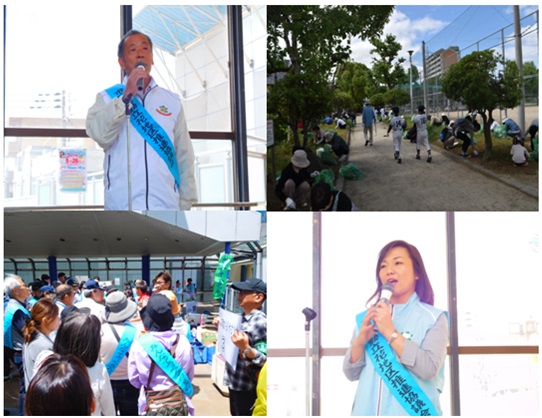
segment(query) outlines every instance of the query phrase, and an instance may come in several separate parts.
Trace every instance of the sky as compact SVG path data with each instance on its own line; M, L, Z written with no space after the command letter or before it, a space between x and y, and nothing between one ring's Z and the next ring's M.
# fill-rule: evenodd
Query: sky
M513 6L441 6L421 5L415 6L397 5L394 10L389 21L384 28L384 34L393 34L402 46L400 56L408 59L408 50L414 50L413 63L421 69L422 61L422 41L426 41L426 49L433 52L453 45L465 48L510 25L505 32L505 37L513 32L514 26ZM374 47L367 41L363 42L358 39L352 42L353 60L371 66L371 57L370 50ZM534 61L538 67L538 44L535 32L524 38L523 53L524 61ZM520 9L520 16L524 17L537 10L537 6L522 5ZM514 42L508 42L506 46L505 54L507 59L515 59ZM482 45L490 47L500 43L501 37L500 32ZM531 17L528 22L533 23L535 18Z

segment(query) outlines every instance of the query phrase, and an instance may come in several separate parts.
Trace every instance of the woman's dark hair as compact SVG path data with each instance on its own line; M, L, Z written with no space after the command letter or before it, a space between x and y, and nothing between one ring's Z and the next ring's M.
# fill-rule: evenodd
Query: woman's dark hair
M87 369L81 360L71 354L65 355L53 354L46 358L32 379L27 391L25 405L27 415L52 416L74 416L91 415L93 403L93 393Z
M47 317L52 318L58 317L59 313L59 308L53 300L49 299L41 299L35 303L31 310L31 316L30 320L26 325L24 329L24 339L25 343L29 343L33 341L37 335L37 331L38 332L43 323L43 319Z
M155 281L160 278L163 278L167 286L167 289L171 289L172 285L172 278L169 272L165 271L157 274L154 280Z
M430 305L434 305L434 293L430 282L420 253L417 248L413 245L401 240L396 240L385 245L380 251L376 268L376 276L377 288L374 294L368 299L367 304L376 296L380 297L382 285L379 274L380 268L382 261L389 251L395 248L401 247L407 250L412 261L413 262L414 272L417 277L415 289L420 301Z
M101 326L100 321L95 315L79 311L76 311L71 313L62 321L53 345L53 351L62 355L72 354L79 358L88 367L94 366L98 359L101 342Z
M331 194L332 196L332 191L331 187L328 183L324 182L319 182L312 187L311 192L311 209L314 211L319 211L323 209L330 204Z

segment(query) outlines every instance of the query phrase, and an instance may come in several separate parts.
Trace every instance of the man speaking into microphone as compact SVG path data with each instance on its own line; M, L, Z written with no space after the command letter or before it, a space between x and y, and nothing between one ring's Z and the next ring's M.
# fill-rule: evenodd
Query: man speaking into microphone
M118 47L118 62L124 74L123 82L108 88L98 94L95 102L88 112L86 122L86 131L89 137L96 141L105 152L104 165L104 209L109 210L189 210L197 200L194 172L194 153L179 95L157 85L150 73L153 63L152 41L147 35L132 29L121 40Z
M435 307L433 290L421 256L416 247L404 241L392 241L381 249L376 269L376 290L369 300L369 309L356 316L356 325L351 343L343 362L343 372L350 381L359 381L351 415L389 415L393 416L408 415L442 415L439 398L444 386L444 363L448 342L448 320L446 312Z

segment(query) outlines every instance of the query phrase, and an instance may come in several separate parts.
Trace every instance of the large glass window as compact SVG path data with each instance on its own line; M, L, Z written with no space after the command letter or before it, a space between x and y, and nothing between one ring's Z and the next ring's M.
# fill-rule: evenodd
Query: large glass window
M65 5L37 4L30 8L21 3L6 6L5 31L6 58L5 85L5 118L6 136L4 146L5 207L80 206L103 206L103 150L85 134L85 117L99 91L120 81L120 68L117 61L117 47L120 30L120 8L114 5L97 8ZM230 86L227 6L133 6L133 27L150 35L154 42L154 67L151 73L158 83L179 94L184 107L196 154L196 178L200 205L205 208L235 201L237 176L232 143L240 141L232 132L232 111ZM249 200L258 203L260 209L265 207L264 163L266 154L265 142L265 39L266 33L265 6L242 6L245 51L244 54L248 166L249 170ZM60 157L63 151L77 155L79 164L67 168Z
M451 311L448 300L448 282L457 279L457 302L459 347L449 348L459 352L459 399L462 413L478 415L525 415L538 413L538 304L536 298L537 281L541 275L539 257L537 213L522 213L520 230L508 226L517 224L517 213L455 213L455 230L451 231L456 240L456 278L448 275L447 221L445 213L326 213L321 215L321 239L319 245L312 229L317 218L311 213L276 213L269 213L268 249L271 295L280 295L280 304L269 304L269 316L274 319L269 323L270 369L268 376L270 414L285 415L305 414L305 337L303 308L317 306L312 294L320 295L321 305L309 339L310 353L310 374L313 369L313 334L319 331L321 353L320 370L321 374L320 415L349 415L358 382L348 382L342 372L342 359L353 335L355 315L366 309L366 302L376 288L376 264L379 250L389 241L401 239L414 244L420 251L435 294L435 307ZM448 356L445 366L445 389L440 399L444 415L450 415L452 410L450 364ZM318 266L321 270L320 283L312 274ZM318 320L321 328L315 329Z

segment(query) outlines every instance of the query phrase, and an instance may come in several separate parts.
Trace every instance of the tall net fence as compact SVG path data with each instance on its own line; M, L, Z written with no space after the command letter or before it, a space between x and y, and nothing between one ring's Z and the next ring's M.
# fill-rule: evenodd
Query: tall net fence
M426 80L427 107L430 114L434 115L438 112L463 112L467 110L463 104L447 98L442 91L442 81L449 67L457 62L463 57L475 51L494 50L506 60L516 61L516 47L514 30L513 16L504 15L495 9L491 15L487 7L482 11L480 6L473 6L433 38L425 42L425 46L414 52L411 58L413 67L412 92L412 106L415 112L418 105L424 103L424 79ZM523 60L525 92L525 106L538 106L539 102L538 60L539 42L539 13L537 9L520 18L522 52ZM495 24L495 30L483 38L476 40L469 40L469 29L481 19L488 19ZM410 104L401 109L410 114ZM410 83L402 88L410 89ZM496 71L502 71L502 64ZM425 73L424 77L424 54L425 56ZM502 25L509 21L513 22L503 26Z

